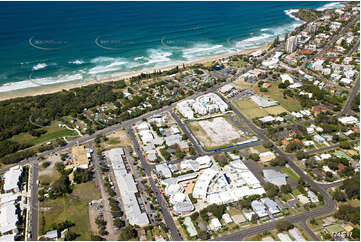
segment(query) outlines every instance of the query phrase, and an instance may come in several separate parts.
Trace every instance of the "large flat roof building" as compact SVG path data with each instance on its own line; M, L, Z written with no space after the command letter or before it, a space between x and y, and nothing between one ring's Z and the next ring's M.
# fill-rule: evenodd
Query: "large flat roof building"
M139 192L138 191L136 184L132 175L128 173L125 167L122 156L123 150L122 148L116 148L108 151L107 152L113 168L116 181L120 192L126 215L128 220L131 225L136 225L143 226L149 224L149 221L146 213L142 213L139 206L135 193Z

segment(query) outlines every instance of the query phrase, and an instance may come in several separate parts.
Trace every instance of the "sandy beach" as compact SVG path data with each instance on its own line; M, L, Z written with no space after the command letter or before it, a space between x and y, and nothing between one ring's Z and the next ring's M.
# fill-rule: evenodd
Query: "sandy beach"
M42 86L23 89L7 92L0 93L0 101L21 97L32 96L54 93L62 91L85 86L98 83L102 83L120 80L123 79L125 80L138 75L142 73L151 73L157 70L166 71L183 64L171 65L162 67L145 69L137 71L123 73L123 74L112 77L99 80L94 79L90 81L84 82L68 82L50 85L46 85ZM270 42L269 44L259 47L229 53L202 58L194 61L184 62L184 65L189 66L189 65L209 63L210 62L231 56L239 54L250 54L256 51L261 50L266 50L270 46Z

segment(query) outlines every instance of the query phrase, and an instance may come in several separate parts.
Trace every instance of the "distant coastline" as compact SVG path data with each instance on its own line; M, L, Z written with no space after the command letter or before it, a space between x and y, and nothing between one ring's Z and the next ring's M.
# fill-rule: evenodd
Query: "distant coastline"
M156 70L168 70L177 66L208 62L237 54L246 54L264 48L266 43L270 43L277 36L282 37L286 32L290 32L305 22L297 16L297 12L304 7L295 4L294 9L286 9L291 6L281 4L274 10L277 14L275 20L279 25L265 25L262 29L263 23L255 21L257 25L253 28L238 32L234 34L232 28L216 26L216 30L227 33L227 41L220 43L206 40L200 41L179 38L180 44L188 41L191 45L186 48L174 49L170 46L150 47L138 48L149 52L147 56L137 52L130 57L119 53L102 52L94 56L70 55L65 59L58 60L50 53L35 52L34 56L30 55L30 60L21 60L14 58L9 70L5 64L0 72L0 82L5 83L0 85L0 101L20 97L53 93L78 87L124 79L144 73L150 73ZM312 4L308 7L320 11L341 6L342 2L329 2L322 5ZM189 27L186 24L176 31L184 32L191 31L202 33L203 26ZM205 25L204 29L208 31L213 28ZM167 30L169 34L169 41L173 30ZM248 22L239 26L247 26ZM285 13L289 18L283 18ZM253 10L257 13L259 8ZM269 10L261 10L262 13ZM281 10L282 14L277 13Z
M75 88L91 85L121 80L125 80L138 75L142 73L151 73L157 70L165 71L174 68L174 67L183 65L183 63L179 64L175 64L157 68L152 68L131 72L126 72L122 74L112 77L102 79L98 80L93 80L85 82L78 81L70 82L63 82L55 84L49 85L45 85L37 87L32 87L24 89L20 89L8 92L3 92L0 97L0 101L22 97L30 96L34 96L54 93L59 92L63 90L69 90ZM267 50L271 43L258 47L252 48L246 50L242 50L229 53L202 58L194 61L184 62L184 65L188 66L196 64L202 64L207 63L221 59L236 55L243 54L249 54L255 52L259 50Z

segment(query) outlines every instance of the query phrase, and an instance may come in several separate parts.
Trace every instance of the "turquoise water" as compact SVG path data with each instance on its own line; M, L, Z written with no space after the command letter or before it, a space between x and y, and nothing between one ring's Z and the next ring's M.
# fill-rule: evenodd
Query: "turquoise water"
M282 35L303 23L292 17L289 13L302 7L316 9L321 7L336 5L329 2L86 2L0 2L0 93L24 88L45 86L50 84L75 81L87 81L117 75L126 72L192 61L209 56L260 46L274 39L276 35Z

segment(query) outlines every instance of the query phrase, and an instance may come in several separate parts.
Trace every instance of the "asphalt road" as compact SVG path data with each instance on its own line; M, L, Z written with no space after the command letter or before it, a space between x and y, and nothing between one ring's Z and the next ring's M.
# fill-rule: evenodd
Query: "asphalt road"
M39 209L38 192L38 166L36 165L32 165L32 186L31 197L30 202L32 211L31 212L31 221L30 219L31 225L31 240L36 241L38 240L38 229L39 231L38 224L38 219L39 221L38 214Z
M134 146L136 152L144 169L145 174L148 176L150 185L153 192L156 197L165 221L165 223L169 230L171 234L172 240L181 240L181 238L179 234L179 232L169 211L167 204L160 192L160 190L152 177L152 166L147 163L143 154L140 149L140 147L135 135L131 127L128 127L127 130L130 138Z

